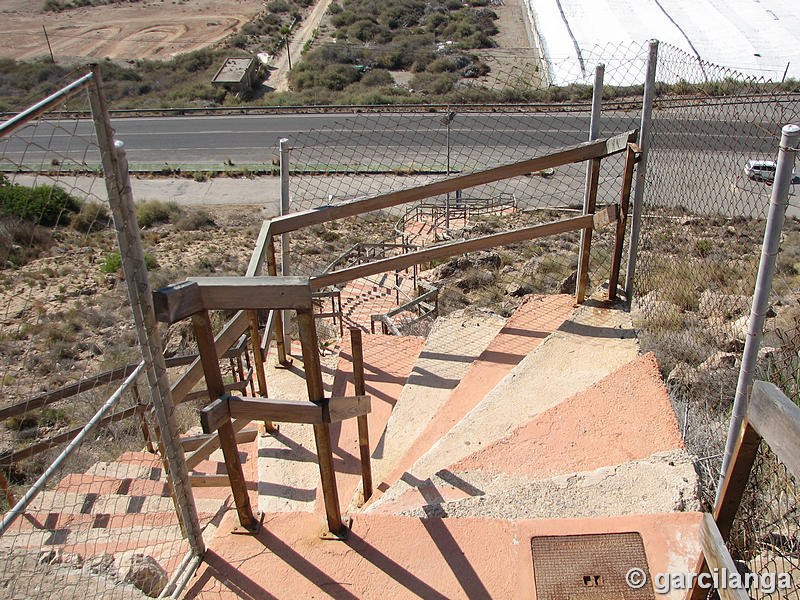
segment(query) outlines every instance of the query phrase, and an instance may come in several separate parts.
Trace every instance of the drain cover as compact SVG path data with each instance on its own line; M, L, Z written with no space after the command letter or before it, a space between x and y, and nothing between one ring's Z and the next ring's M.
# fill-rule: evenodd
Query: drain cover
M531 541L536 592L537 600L592 600L602 598L608 600L655 600L642 538L637 532L625 533L534 537ZM631 588L626 581L626 574L633 568L638 568L647 574L647 583L639 589Z

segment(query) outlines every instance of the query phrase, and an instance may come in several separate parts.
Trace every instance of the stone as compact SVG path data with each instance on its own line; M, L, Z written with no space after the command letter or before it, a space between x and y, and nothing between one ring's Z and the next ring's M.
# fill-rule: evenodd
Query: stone
M705 371L723 368L735 368L739 360L739 355L735 353L729 352L717 351L697 367L697 371Z
M699 383L700 379L698 372L698 370L683 362L680 362L671 370L667 377L667 383L671 385L681 385L688 388Z
M48 548L40 551L38 559L38 564L57 564L62 562L62 553L60 548Z
M718 293L711 290L705 290L700 297L698 305L698 311L702 316L710 318L718 315L722 315L726 317L737 317L750 312L750 299L745 296Z
M571 273L571 274L561 281L558 287L558 292L562 294L571 294L575 293L576 289L577 279L577 269Z
M88 570L89 572L97 574L106 574L111 570L115 562L114 556L108 553L104 553L102 554L94 555L87 558L84 564L84 568Z
M168 574L155 559L148 555L142 554L134 554L122 562L120 570L124 581L131 584L148 596L154 598L159 596L168 583Z

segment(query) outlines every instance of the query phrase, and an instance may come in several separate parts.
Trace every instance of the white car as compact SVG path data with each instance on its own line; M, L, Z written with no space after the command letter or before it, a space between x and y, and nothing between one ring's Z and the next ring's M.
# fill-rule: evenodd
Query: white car
M744 168L744 172L747 177L753 180L758 180L768 182L774 182L777 165L775 161L769 160L748 160ZM792 179L794 179L796 175L793 168L792 175Z

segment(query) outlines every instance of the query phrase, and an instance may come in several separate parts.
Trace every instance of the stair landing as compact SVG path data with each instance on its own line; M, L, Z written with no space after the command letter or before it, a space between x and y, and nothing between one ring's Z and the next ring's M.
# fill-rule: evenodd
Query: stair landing
M223 535L235 524L235 515L228 513L221 526L222 534L207 553L205 561L185 593L185 598L221 599L246 598L294 599L298 598L383 599L429 598L438 600L468 598L527 599L535 597L531 538L541 536L639 532L643 539L650 573L689 572L700 549L698 537L701 513L677 513L593 519L522 520L413 518L384 515L356 515L346 542L319 540L323 525L319 516L306 513L266 515L265 526L255 537ZM662 597L677 600L683 597L683 590Z

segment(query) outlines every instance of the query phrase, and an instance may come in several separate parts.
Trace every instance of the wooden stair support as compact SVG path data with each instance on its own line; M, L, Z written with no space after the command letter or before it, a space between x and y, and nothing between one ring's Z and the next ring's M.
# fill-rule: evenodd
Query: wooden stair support
M236 439L232 424L228 418L227 422L221 424L217 430L220 446L223 452L226 468L240 523L243 528L252 533L256 533L261 525L253 513L246 487L246 483L236 444ZM225 394L224 386L214 343L213 332L207 310L201 310L191 315L209 395L212 401Z

